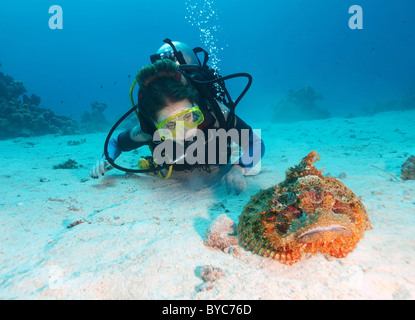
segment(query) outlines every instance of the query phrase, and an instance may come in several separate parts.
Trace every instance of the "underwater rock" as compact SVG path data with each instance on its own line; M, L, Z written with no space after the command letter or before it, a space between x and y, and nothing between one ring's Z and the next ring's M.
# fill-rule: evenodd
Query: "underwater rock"
M81 125L83 132L88 133L102 132L107 131L110 125L103 113L107 108L107 104L94 101L91 105L92 112L85 110L81 117Z
M336 258L344 258L353 250L364 235L364 231L372 229L369 219L364 206L358 197L340 181L333 177L324 177L320 171L315 168L314 163L319 160L319 155L313 151L303 158L300 164L288 169L285 180L276 186L257 192L244 208L239 220L237 231L240 245L246 249L262 256L272 258L282 263L291 265L306 257L319 253L327 254Z
M222 268L218 267L214 267L214 266L209 265L202 268L201 267L200 274L201 278L206 282L212 281L212 282L224 276L225 276L225 272Z
M30 97L25 94L26 90L22 81L16 81L11 77L0 72L0 139L5 139L23 136L27 137L48 134L74 134L78 133L78 126L75 120L67 116L59 116L54 114L51 110L38 107L42 100L36 95L32 93Z
M402 180L415 180L415 156L411 156L402 164L401 175Z
M107 108L107 104L98 102L99 101L95 101L91 103L91 107L93 111L93 112L97 112L102 114Z
M225 276L225 272L222 268L209 265L205 266L200 269L200 277L202 278L204 282L196 288L197 293L198 292L202 292L211 290L214 286L214 283L216 280Z
M210 282L204 282L200 285L197 288L196 286L196 291L199 292L203 292L208 291L214 288L214 282L208 281Z
M387 101L383 101L381 102L377 101L373 107L369 108L365 108L361 111L364 116L371 116L375 114L383 112L396 111L415 110L415 87L412 87L405 95L400 98L395 99Z
M274 120L278 122L288 123L307 120L324 119L329 118L330 114L328 110L317 105L317 101L322 99L322 94L317 92L310 86L299 89L298 91L293 90L289 90L286 98L279 101L275 107Z
M232 219L229 218L226 214L222 214L215 219L211 224L208 229L206 233L206 238L205 245L210 247L215 248L222 250L228 247L233 246L238 244L238 241L235 235L235 224Z

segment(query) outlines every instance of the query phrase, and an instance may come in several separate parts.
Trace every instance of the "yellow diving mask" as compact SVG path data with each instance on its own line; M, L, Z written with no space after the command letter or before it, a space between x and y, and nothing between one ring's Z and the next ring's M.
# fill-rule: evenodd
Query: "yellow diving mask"
M203 114L198 105L194 105L194 106L178 113L162 121L156 125L157 130L160 132L160 136L164 139L168 136L175 138L180 130L181 129L183 130L195 128L203 122L204 118Z

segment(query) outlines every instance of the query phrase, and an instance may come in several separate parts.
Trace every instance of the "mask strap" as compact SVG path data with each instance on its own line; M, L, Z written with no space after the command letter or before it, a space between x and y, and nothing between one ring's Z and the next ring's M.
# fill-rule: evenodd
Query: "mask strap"
M177 51L176 47L175 46L172 41L168 38L167 38L162 41L170 45L173 51L176 58L180 65L185 64L187 64L185 60L181 51Z

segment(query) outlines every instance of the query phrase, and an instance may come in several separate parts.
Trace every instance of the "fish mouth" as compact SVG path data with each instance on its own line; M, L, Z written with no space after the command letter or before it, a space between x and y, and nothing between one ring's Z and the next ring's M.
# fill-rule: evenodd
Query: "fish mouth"
M330 237L334 240L335 238L342 237L346 237L351 235L351 230L348 228L344 226L338 225L330 225L332 226L318 227L314 228L303 233L298 237L298 241L301 242L314 242L320 240L323 236L330 235Z

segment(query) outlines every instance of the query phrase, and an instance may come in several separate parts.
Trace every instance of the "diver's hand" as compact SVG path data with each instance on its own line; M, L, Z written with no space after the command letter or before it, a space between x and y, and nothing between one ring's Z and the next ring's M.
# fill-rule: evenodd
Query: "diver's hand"
M95 179L97 179L101 176L104 176L106 172L112 168L107 160L103 159L102 159L98 161L97 162L94 167L91 168L90 172L90 176Z
M223 178L224 182L225 182L228 194L229 194L234 190L237 195L241 193L246 187L246 183L245 178L243 174L243 168L238 165L233 165L231 169Z

